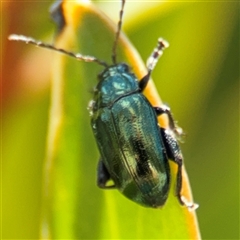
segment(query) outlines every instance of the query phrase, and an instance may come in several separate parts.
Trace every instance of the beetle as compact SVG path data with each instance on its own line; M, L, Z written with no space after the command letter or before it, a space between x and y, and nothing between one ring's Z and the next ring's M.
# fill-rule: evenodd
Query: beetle
M112 65L92 56L85 56L78 53L77 54L61 49L26 36L18 35L10 35L9 40L21 41L63 53L82 61L89 62L95 62L104 67L103 72L99 74L99 81L94 91L93 101L91 100L89 106L91 121L91 125L101 157L98 164L97 185L101 188L107 189L116 188L124 195L131 200L143 206L147 207L158 208L164 205L168 197L170 186L170 171L169 160L174 161L178 166L176 178L176 187L175 194L180 204L185 206L190 210L195 210L199 205L187 201L181 194L182 184L182 171L183 157L177 139L181 134L181 129L176 125L171 112L167 106L153 107L148 100L142 93L149 81L152 72L159 58L163 54L163 50L168 47L168 43L159 37L157 46L147 60L147 74L139 80L131 71L129 66L124 63L117 63L116 49L121 30L125 1L126 0L122 0L119 22L112 50ZM157 117L163 114L167 114L169 121L169 128L164 128L159 125ZM112 185L108 184L109 180L113 181Z

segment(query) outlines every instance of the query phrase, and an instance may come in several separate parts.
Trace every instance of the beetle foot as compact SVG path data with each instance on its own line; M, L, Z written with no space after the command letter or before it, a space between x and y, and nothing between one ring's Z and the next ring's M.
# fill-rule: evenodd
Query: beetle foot
M179 127L176 123L175 121L175 126L173 130L174 133L176 138L179 142L184 143L184 139L186 135L186 134L181 127Z
M183 196L181 196L181 200L186 207L187 207L189 211L195 211L199 206L200 205L192 202L190 202Z

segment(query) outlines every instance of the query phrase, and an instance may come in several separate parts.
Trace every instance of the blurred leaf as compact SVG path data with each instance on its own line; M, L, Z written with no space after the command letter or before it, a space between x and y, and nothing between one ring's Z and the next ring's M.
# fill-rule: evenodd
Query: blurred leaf
M127 1L124 17L123 27L145 61L156 44L157 37L162 36L171 44L153 72L153 78L163 100L170 104L175 118L188 134L182 147L195 198L200 205L197 212L203 239L239 239L239 69L239 2L211 2L207 1L193 2ZM2 37L3 47L1 52L2 66L3 107L2 124L2 220L3 239L38 239L38 233L41 198L42 159L44 158L44 150L48 108L48 71L52 64L53 52L47 51L19 43L7 41L7 35L14 33L28 35L48 42L52 40L51 25L48 15L49 2L40 1L22 2L3 1L1 5L2 23ZM112 224L119 219L103 222L100 217L116 216L109 208L116 209L108 195L115 195L119 202L117 212L136 208L135 204L126 199L119 192L105 192L97 188L95 183L96 167L98 156L90 128L86 118L87 138L82 152L87 156L81 160L89 164L80 168L84 170L80 180L88 183L85 188L79 188L79 207L74 216L82 215L85 221L75 222L83 236L88 236L88 232L96 236L100 230L100 226L109 225L105 232L117 234L116 227L121 227L120 232L124 231L123 226ZM86 105L91 96L89 92L96 83L96 76L102 68L93 64L81 63L71 60L77 67L88 68L93 71L87 80L76 77L82 84L78 94L86 94L83 105L78 109L88 116ZM105 39L101 36L97 50L89 44L90 49L69 46L69 50L91 54L110 62L111 48L113 39ZM110 1L106 2L99 1L98 5L109 15L113 15L116 24L118 19L119 2ZM131 216L127 212L125 219L118 222L125 222L134 228L138 222L136 233L145 233L143 223L139 216ZM170 202L161 210L146 209L151 225L153 213L163 215ZM140 77L145 74L135 67L133 71ZM101 205L112 204L104 210ZM109 51L102 55L97 51ZM175 226L171 226L172 232L175 233ZM90 197L96 201L88 203ZM171 191L170 198L175 201ZM89 32L85 32L87 41ZM159 232L164 231L158 226Z
M47 118L49 101L47 93L39 98L32 99L27 102L21 101L17 104L8 108L8 111L4 110L4 115L2 119L2 168L2 180L1 184L2 190L2 210L1 214L2 218L2 235L4 239L34 239L38 238L39 232L41 201L42 173L46 134L47 126Z
M96 188L96 168L98 156L90 127L88 113L86 107L91 96L88 92L96 83L96 76L103 68L93 63L78 62L74 59L56 54L53 65L53 83L47 155L44 182L45 180L44 197L45 195L42 231L42 238L77 238L81 239L118 238L129 238L133 239L156 238L167 239L172 238L199 239L199 234L195 214L180 206L174 195L174 189L172 189L167 203L163 210L147 209L137 205L124 198L118 191L104 191ZM67 24L57 39L57 46L66 49L88 55L96 56L100 59L110 62L112 44L114 40L116 28L106 17L91 5L80 3L64 1L62 6L65 19ZM124 36L120 38L118 58L131 64L135 73L140 79L146 71L142 62L134 49ZM153 95L152 100L157 105L161 104L160 99L154 96L155 91L150 84L146 92L147 96ZM191 195L185 174L184 193L189 199ZM175 182L175 174L172 173L172 186ZM171 165L174 172L176 166Z
M33 29L44 38L49 32L49 25L43 20L40 25L41 18L35 18L42 10L46 11L46 5L41 2L35 2L35 4L28 2L19 2L3 1L0 8L2 20L1 25L2 32L1 39L2 43L1 54L1 116L1 165L2 169L1 188L2 199L1 210L1 235L3 239L37 239L39 236L39 229L41 209L42 175L43 161L45 154L49 99L48 82L49 80L47 70L44 64L46 61L41 61L41 53L30 47L24 44L20 44L8 41L8 35L12 33L26 33L29 29L28 35ZM36 71L41 67L41 73L36 75Z

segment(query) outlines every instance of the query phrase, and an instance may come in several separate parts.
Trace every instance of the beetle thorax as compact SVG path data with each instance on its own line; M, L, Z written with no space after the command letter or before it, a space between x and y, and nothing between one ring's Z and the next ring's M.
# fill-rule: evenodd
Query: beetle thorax
M99 77L99 83L96 88L95 96L94 98L97 103L98 101L98 105L103 107L112 105L115 101L125 96L138 91L139 87L138 86L138 81L134 74L130 73L129 70L128 66L125 64L119 64L117 65L111 66L104 71Z

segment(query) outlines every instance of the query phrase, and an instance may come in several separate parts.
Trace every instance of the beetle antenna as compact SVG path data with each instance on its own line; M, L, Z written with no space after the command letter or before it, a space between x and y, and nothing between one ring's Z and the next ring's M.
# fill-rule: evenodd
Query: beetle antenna
M150 56L147 61L147 68L149 73L153 72L152 71L155 67L159 59L162 55L163 54L163 50L169 46L169 43L163 39L161 38L158 39L158 44L156 48L155 48Z
M79 53L74 53L60 48L56 48L56 47L50 44L45 43L38 40L32 39L34 38L24 36L22 35L17 35L13 34L8 37L9 40L17 41L21 41L26 43L27 44L31 44L40 47L53 50L67 55L81 61L88 62L96 62L96 63L105 67L108 67L108 64L105 62L100 60L95 57L91 56L83 55Z
M116 54L116 50L119 37L121 30L122 24L123 14L124 10L125 0L122 0L122 4L121 9L119 15L120 15L118 24L118 28L116 34L114 44L112 50L112 60L115 65L117 63L116 58L117 57Z

